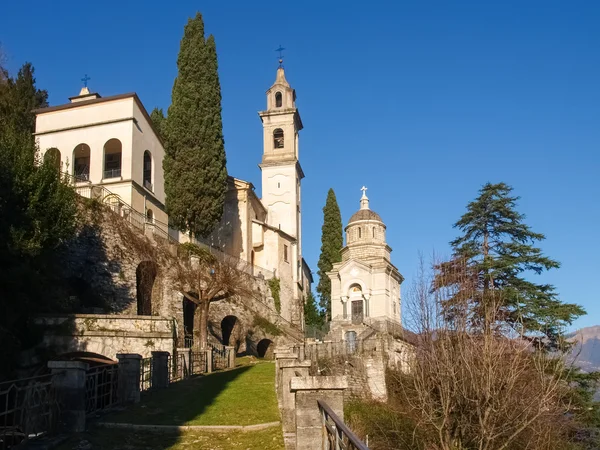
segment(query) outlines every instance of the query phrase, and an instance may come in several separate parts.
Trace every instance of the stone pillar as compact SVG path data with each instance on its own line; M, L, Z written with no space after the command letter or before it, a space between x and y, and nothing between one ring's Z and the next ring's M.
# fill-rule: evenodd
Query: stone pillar
M291 379L290 385L291 391L295 394L296 450L312 450L323 447L325 441L321 415L318 407L317 400L324 401L342 421L343 419L343 402L344 390L348 387L346 377L324 377L296 377Z
M305 345L303 344L299 346L298 353L298 358L300 361L304 361L305 359Z
M191 348L177 348L176 351L177 359L181 354L183 358L183 378L189 378L191 374Z
M282 368L283 364L288 363L297 363L298 360L296 355L285 350L276 349L274 355L275 359L276 373L276 391L278 396L278 400L281 408L281 397L283 389L282 378Z
M51 370L53 375L52 384L55 390L57 398L61 405L60 414L60 426L63 432L81 432L85 430L86 420L86 373L89 367L87 363L76 361L49 361L48 366Z
M308 377L311 364L311 361L303 361L283 359L280 362L281 386L281 408L283 429L284 435L287 433L295 433L295 395L290 389L291 380L296 377Z
M138 354L117 354L117 358L119 362L118 369L118 398L120 403L139 403L140 399L140 368L142 356Z
M212 350L210 349L206 350L204 350L206 355L206 373L211 373L213 370L213 357Z
M231 346L225 346L225 348L228 352L227 351L228 357L228 368L234 368L235 366L236 356L235 347Z
M170 379L169 374L169 366L168 362L169 352L163 351L152 351L152 388L157 389L168 388Z

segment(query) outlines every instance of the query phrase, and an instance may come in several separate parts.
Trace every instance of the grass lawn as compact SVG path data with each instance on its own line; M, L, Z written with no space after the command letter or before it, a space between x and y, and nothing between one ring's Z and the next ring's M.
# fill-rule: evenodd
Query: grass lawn
M227 433L213 432L199 432L171 433L163 431L157 432L139 431L135 430L97 429L71 436L68 440L59 446L56 450L77 450L83 448L89 448L93 450L206 450L244 449L261 450L284 450L284 445L282 432L280 427L274 427L265 430L248 432L231 432Z
M105 416L102 421L139 424L160 425L248 425L279 421L280 418L275 391L275 365L271 362L262 362L257 364L238 367L229 371L219 372L175 383L167 389L143 394L141 403L123 411Z

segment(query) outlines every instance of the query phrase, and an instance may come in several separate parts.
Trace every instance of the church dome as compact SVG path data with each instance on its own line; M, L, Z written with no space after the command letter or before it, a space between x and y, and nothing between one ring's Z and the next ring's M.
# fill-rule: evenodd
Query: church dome
M361 209L354 213L351 217L348 223L348 225L354 222L365 220L373 220L377 221L382 222L380 215L373 211L369 209Z

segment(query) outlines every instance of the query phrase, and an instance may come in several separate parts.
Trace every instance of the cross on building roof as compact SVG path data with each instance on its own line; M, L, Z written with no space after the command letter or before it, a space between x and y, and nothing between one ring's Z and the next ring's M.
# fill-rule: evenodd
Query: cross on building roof
M86 74L85 75L81 80L84 84L84 87L87 87L88 86L88 82L91 78Z

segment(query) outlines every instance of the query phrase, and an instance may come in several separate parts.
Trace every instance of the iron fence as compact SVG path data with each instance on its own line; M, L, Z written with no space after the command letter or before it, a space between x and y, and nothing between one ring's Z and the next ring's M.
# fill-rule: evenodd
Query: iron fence
M229 355L230 349L225 348L225 346L217 346L211 345L212 352L213 370L220 370L227 369L229 365Z
M187 374L188 368L186 367L184 355L180 354L176 354L174 357L169 354L168 361L168 371L170 379L169 378L169 383L177 382L185 378Z
M0 450L15 448L29 439L52 432L56 428L59 411L59 406L52 383L52 379L57 374L50 374L41 376L0 383Z
M323 400L317 400L318 405L321 416L323 428L323 444L322 448L326 450L368 450L367 445L360 440L343 422Z
M140 367L140 391L146 391L152 388L152 358L145 358L141 360Z
M100 411L110 409L118 404L118 397L117 393L118 387L118 364L107 364L88 369L86 373L86 383L85 396L86 414L90 415Z
M199 351L195 352L191 352L191 375L199 374L207 372L207 358L206 351Z

